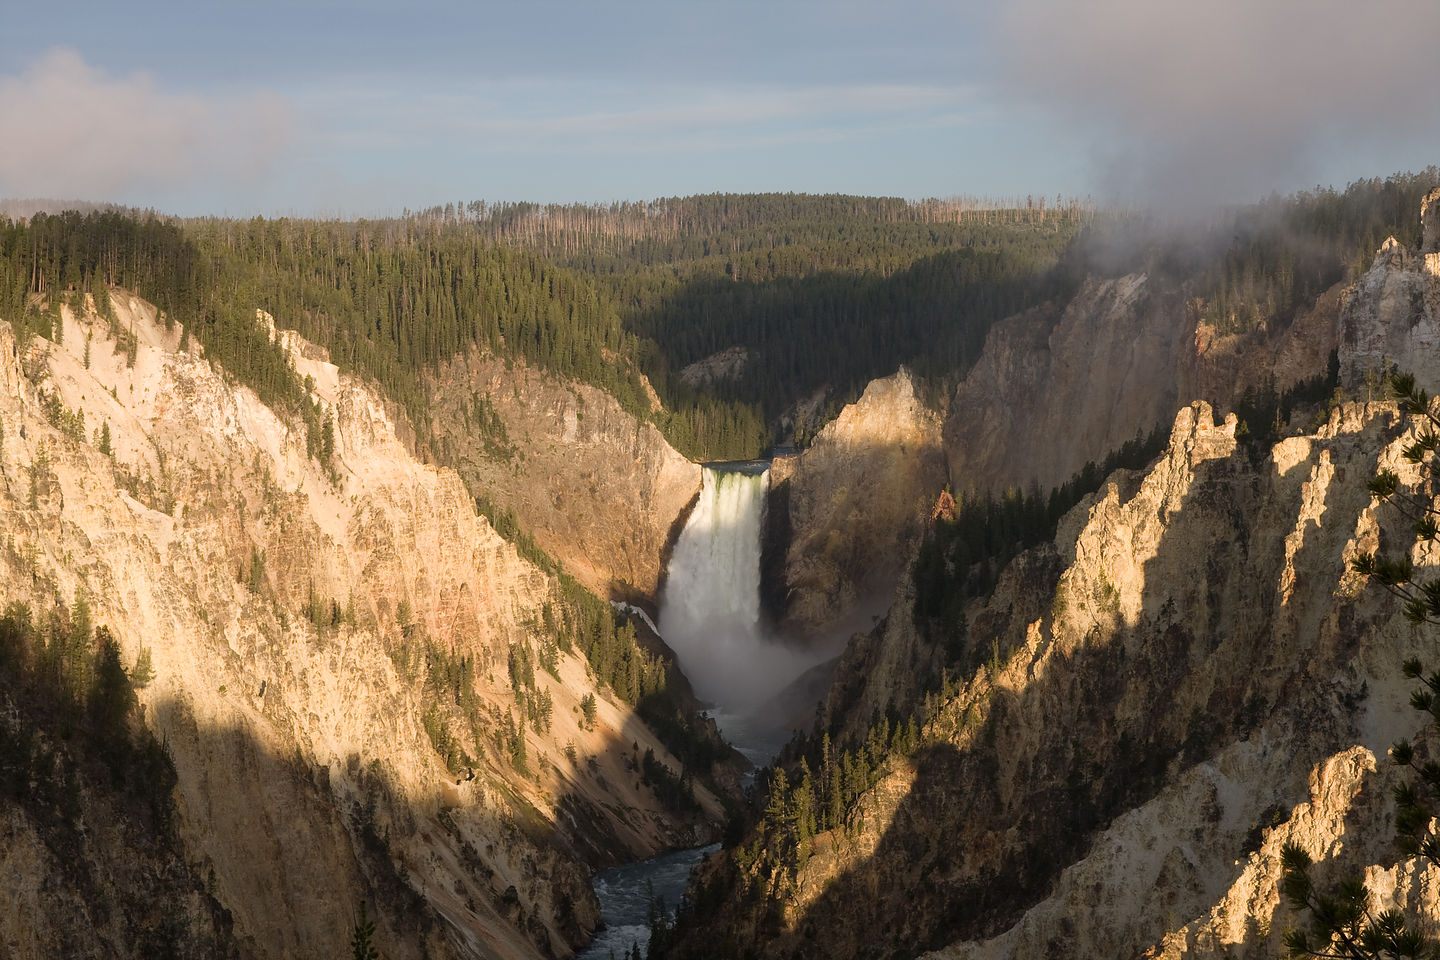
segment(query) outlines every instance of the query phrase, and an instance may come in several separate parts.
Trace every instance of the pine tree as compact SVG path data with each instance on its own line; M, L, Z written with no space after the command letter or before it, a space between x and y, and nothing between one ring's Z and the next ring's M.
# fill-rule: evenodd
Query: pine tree
M373 944L373 938L375 931L375 924L368 919L366 903L360 902L359 916L353 930L351 942L352 960L381 960L381 955Z
M772 771L768 786L769 796L763 820L764 831L769 847L774 850L783 850L788 848L793 829L789 780L782 766L776 765Z
M82 591L77 588L70 617L68 635L61 641L64 645L63 666L70 685L77 695L84 692L92 656L91 645L95 638L95 631L88 602Z
M150 647L143 646L137 655L135 664L130 671L130 679L133 685L142 687L153 681L155 674Z
M262 592L266 581L265 574L265 552L252 545L247 583L251 592L258 595Z
M802 861L809 853L810 842L816 831L817 826L814 813L815 801L815 791L811 773L807 761L802 758L800 768L800 781L795 790L791 805L794 828L799 855Z
M136 703L136 698L121 660L118 646L107 628L101 627L96 632L98 647L88 705L92 721L99 736L107 741L128 743L127 719Z

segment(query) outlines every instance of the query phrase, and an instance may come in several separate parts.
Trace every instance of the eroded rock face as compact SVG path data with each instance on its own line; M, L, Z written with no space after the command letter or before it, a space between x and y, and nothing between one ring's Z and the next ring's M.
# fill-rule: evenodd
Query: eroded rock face
M197 354L177 353L180 331L158 326L153 306L114 292L123 327L141 339L132 367L105 337L106 325L65 315L63 345L36 340L23 353L0 325L0 518L3 601L27 601L39 614L80 594L117 638L127 665L149 647L157 676L140 694L146 721L167 742L177 768L180 842L231 919L242 952L259 956L335 956L346 951L358 902L368 902L385 956L567 956L599 922L588 867L709 839L719 802L701 792L708 816L679 819L634 778L632 743L680 766L626 706L595 684L579 654L546 648L557 610L555 585L479 517L459 475L418 462L406 452L384 403L291 334L279 333L336 427L333 472L307 456L303 425L285 421ZM67 899L37 894L57 879L39 855L0 911L0 942L27 942L33 933L91 922L64 912ZM61 433L40 416L43 395L84 416L83 438ZM522 701L510 667L518 655L534 665L533 691ZM449 769L435 747L448 736L468 755ZM524 705L543 694L551 705L548 725ZM595 724L581 723L581 698L597 699ZM113 456L98 451L101 425L109 427ZM515 760L514 737L524 738L526 762Z
M1393 772L1383 758L1390 743L1421 728L1400 664L1434 645L1406 623L1389 594L1365 587L1348 566L1355 552L1415 541L1402 518L1373 504L1364 483L1383 467L1414 479L1399 453L1419 424L1402 423L1392 404L1345 405L1319 433L1286 439L1259 463L1235 441L1235 420L1218 423L1205 403L1180 410L1166 452L1147 471L1123 472L1066 516L1053 546L1018 557L990 599L969 608L968 652L933 697L919 750L892 762L839 828L817 837L792 886L782 885L778 912L736 910L717 921L744 944L754 931L769 955L907 957L948 942L944 957L1275 956L1281 931L1295 919L1277 893L1279 846L1292 839L1309 849L1326 877L1367 868L1386 904L1436 910L1431 873L1390 867ZM878 707L896 675L930 672L935 656L898 603L863 663L849 666ZM1440 562L1434 548L1414 554L1418 566Z
M1390 237L1378 251L1369 271L1357 282L1345 300L1340 316L1341 334L1340 357L1343 377L1351 383L1360 384L1369 380L1372 385L1392 364L1401 370L1414 373L1420 386L1432 390L1440 385L1440 252L1414 252ZM1426 249L1431 251L1437 216L1434 194L1427 198Z
M1184 629L1193 638L1173 650L1163 709L1122 697L1112 719L1118 733L1138 715L1172 728L1179 751L1141 802L1107 823L1055 880L1047 895L990 939L967 939L933 955L950 958L1047 956L1062 948L1068 956L1262 957L1278 955L1283 928L1300 922L1278 894L1280 847L1290 840L1309 850L1327 883L1352 870L1366 870L1385 905L1419 905L1426 916L1434 911L1433 888L1418 871L1383 867L1393 856L1393 811L1388 797L1397 777L1384 758L1390 742L1414 734L1421 718L1405 703L1411 683L1400 676L1400 663L1426 646L1380 590L1366 590L1347 563L1357 551L1374 549L1381 527L1388 543L1406 542L1392 515L1371 503L1362 485L1378 468L1397 466L1403 426L1388 405L1345 406L1319 434L1282 441L1252 480L1211 453L1196 460L1192 477L1176 485L1176 443L1128 502L1112 490L1082 514L1072 567L1061 578L1051 619L1032 626L1035 639L1004 671L1023 669L1030 684L1052 669L1040 663L1083 629L1093 644L1110 632L1095 602L1109 603L1130 637ZM1154 660L1135 664L1131 640L1116 652L1132 691L1154 687ZM1195 546L1201 554L1162 563L1171 537ZM1166 473L1170 508L1152 499ZM1235 574L1264 581L1249 590ZM1239 523L1223 523L1224 511L1237 511ZM1239 564L1216 563L1217 550Z
M1429 192L1423 200L1421 213L1422 223L1422 239L1421 252L1426 254L1440 252L1440 187Z
M1249 388L1282 389L1323 373L1338 341L1339 288L1329 290L1274 337L1258 332L1222 336L1187 310L1184 290L1173 282L1134 273L1120 278L1088 280L1066 305L1041 307L1001 322L991 329L980 359L958 387L946 415L944 435L951 479L957 491L999 494L1009 489L1024 490L1034 483L1043 493L1069 479L1089 461L1099 462L1126 442L1168 422L1175 408L1195 398L1228 407Z
M1115 279L1089 281L1058 315L1053 308L1040 308L1001 322L988 334L983 355L957 390L946 417L945 440L951 478L960 492L1024 489L1033 481L1044 491L1065 481L1089 460L1115 448L1170 416L1177 404L1177 370L1188 346L1183 302L1175 292L1156 287L1143 273Z
M860 400L848 406L817 435L812 445L796 457L780 459L772 465L771 489L788 498L791 538L784 568L787 624L801 635L815 636L853 621L852 629L869 628L869 613L883 611L911 557L913 543L946 479L939 415L920 400L911 374L903 369L890 377L870 382Z
M1066 481L1089 460L1098 461L1129 439L1167 421L1173 408L1198 398L1227 409L1248 389L1280 390L1325 372L1331 353L1339 354L1341 380L1356 397L1381 399L1380 376L1391 366L1415 373L1422 388L1440 388L1440 191L1432 191L1422 202L1423 239L1419 251L1408 249L1391 237L1377 253L1372 266L1353 286L1331 288L1275 335L1261 331L1224 335L1186 307L1186 298L1194 294L1175 280L1144 274L1086 281L1068 303L1040 308L1003 321L990 330L982 356L957 389L946 415L945 446L955 490L999 493L1036 483L1043 492Z
M682 369L679 375L681 381L691 387L701 388L717 381L736 378L743 371L752 358L751 352L744 347L734 346L722 350L689 365Z
M521 526L571 574L598 596L654 602L673 528L700 489L701 469L671 448L653 425L638 421L605 392L584 384L564 381L532 368L474 354L446 365L437 378L431 425L445 459L456 467L471 491L502 509L513 511Z

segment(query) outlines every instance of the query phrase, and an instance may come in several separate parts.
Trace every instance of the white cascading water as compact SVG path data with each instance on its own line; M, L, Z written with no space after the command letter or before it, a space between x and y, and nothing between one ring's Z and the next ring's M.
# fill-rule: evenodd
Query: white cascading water
M815 653L804 655L778 644L763 634L760 615L761 545L768 472L757 465L703 468L702 492L672 553L659 612L658 632L674 652L697 695L718 708L714 717L724 736L758 767L770 762L790 735L790 725L782 718L766 718L770 699L818 659ZM657 892L679 898L692 866L714 846L670 854L652 861L615 868L597 877L594 886L608 928L579 955L580 960L625 954L634 942L648 943L648 915ZM639 609L617 602L626 612L643 617Z
M813 658L772 642L762 630L760 612L761 535L765 498L768 487L768 470L724 468L705 467L701 493L671 556L660 612L659 632L678 658L697 695L729 714L739 714L761 704L815 662Z

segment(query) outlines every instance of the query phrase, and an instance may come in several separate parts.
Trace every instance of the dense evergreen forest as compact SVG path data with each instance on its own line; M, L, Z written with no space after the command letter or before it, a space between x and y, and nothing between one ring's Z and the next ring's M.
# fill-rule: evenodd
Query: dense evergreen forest
M421 211L416 220L467 226L496 241L528 248L590 277L642 344L641 366L668 402L703 398L752 405L772 428L792 404L829 385L832 413L873 379L907 363L933 382L962 376L977 357L990 326L1000 318L1073 291L1085 277L1148 270L1186 287L1193 319L1210 321L1222 333L1278 331L1327 289L1364 271L1384 237L1395 235L1408 245L1418 238L1415 214L1424 193L1440 183L1440 170L1358 181L1341 190L1322 188L1217 211L1206 221L1158 225L1135 213L1100 211L1075 200L1031 198L1000 204L784 194L703 196L608 206L462 203ZM748 358L736 375L696 387L677 376L686 366L735 346Z
M771 443L775 419L796 399L829 384L842 400L858 394L868 380L923 357L939 371L967 365L977 352L989 323L1052 292L1040 279L1091 213L1082 207L969 210L883 199L770 195L704 197L617 208L478 207L480 219L435 212L382 221L228 220L179 221L122 211L69 212L0 223L0 283L7 315L46 334L60 298L89 290L103 313L111 285L136 289L203 343L208 354L274 404L304 412L304 390L253 317L263 309L327 349L341 367L372 379L423 423L424 373L471 345L600 386L638 417L654 420L676 447L699 460L755 456ZM675 374L688 363L739 344L753 357L737 380L687 385ZM664 411L651 411L640 375L648 375L664 401Z
M1282 326L1326 289L1362 270L1385 235L1413 242L1418 201L1440 178L1435 169L1354 183L1343 191L1320 189L1221 212L1207 225L1161 235L1146 232L1134 217L1100 213L1081 203L1027 198L1002 209L987 204L791 194L715 195L610 206L454 205L378 221L172 219L113 208L0 221L0 312L23 330L51 334L60 301L90 293L103 316L113 285L137 290L204 345L208 354L271 403L321 428L303 385L254 317L261 308L329 350L336 363L377 383L423 429L429 370L474 346L602 387L633 414L656 423L678 449L697 460L755 457L795 425L780 422L796 402L829 387L830 411L905 362L936 383L964 375L995 320L1070 292L1086 276L1152 269L1184 283L1195 315L1231 333ZM685 366L736 346L744 359L731 377L680 377ZM652 411L641 377L655 385L665 409Z
M1420 240L1420 225L1416 215L1425 194L1440 185L1440 167L1431 166L1422 172L1356 181L1342 191L1321 187L1289 196L1274 195L1256 204L1224 211L1192 241L1173 238L1162 244L1158 266L1172 277L1189 280L1195 293L1189 302L1195 318L1210 321L1221 334L1282 329L1334 284L1352 281L1369 267L1377 250L1390 235L1411 248Z
M643 419L652 416L633 358L643 351L586 279L530 252L492 243L472 232L413 221L356 222L204 220L182 224L152 216L141 218L114 213L65 214L0 225L0 281L6 314L50 332L41 304L53 310L70 290L91 290L103 313L109 285L132 288L161 307L168 321L179 320L228 371L286 410L299 409L305 390L255 317L261 308L329 350L337 365L371 379L408 409L417 425L424 422L426 371L471 345L603 387ZM707 444L724 447L746 410L704 418L702 404L661 415L660 423L689 452L701 453ZM693 425L698 418L714 426L710 433Z
M748 359L737 375L707 384L704 390L727 401L757 405L772 426L791 405L828 385L835 406L857 397L867 383L907 363L937 377L962 372L975 360L992 322L1060 293L1053 268L1070 242L1097 214L1079 201L1028 199L1010 205L796 194L716 195L604 207L471 204L427 211L420 216L471 220L486 235L537 250L586 275L616 304L625 326L656 347L642 358L645 371L665 397L692 397L698 392L676 376L685 367L725 349L742 346Z

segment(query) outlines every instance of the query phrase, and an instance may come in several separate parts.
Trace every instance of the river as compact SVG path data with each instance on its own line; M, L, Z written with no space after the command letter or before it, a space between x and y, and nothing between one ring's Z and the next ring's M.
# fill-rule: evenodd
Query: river
M792 727L804 726L815 700L809 689L797 699L779 698L800 705L802 716L796 719L777 707L776 695L828 655L817 649L798 651L768 634L761 621L759 600L762 520L768 486L768 462L705 465L701 493L671 556L657 624L648 622L672 649L697 695L708 703L722 735L757 767L769 764L789 737ZM642 956L648 946L651 896L660 897L672 915L686 889L691 870L719 845L679 851L602 871L593 880L606 928L578 956L584 960L627 960L633 944L640 943Z
M627 864L599 872L594 878L593 887L600 902L605 927L587 947L577 955L579 960L627 960L633 944L639 943L642 957L648 947L651 896L662 898L668 913L672 915L686 889L691 871L710 853L719 849L718 843L708 846L677 851L643 861Z

